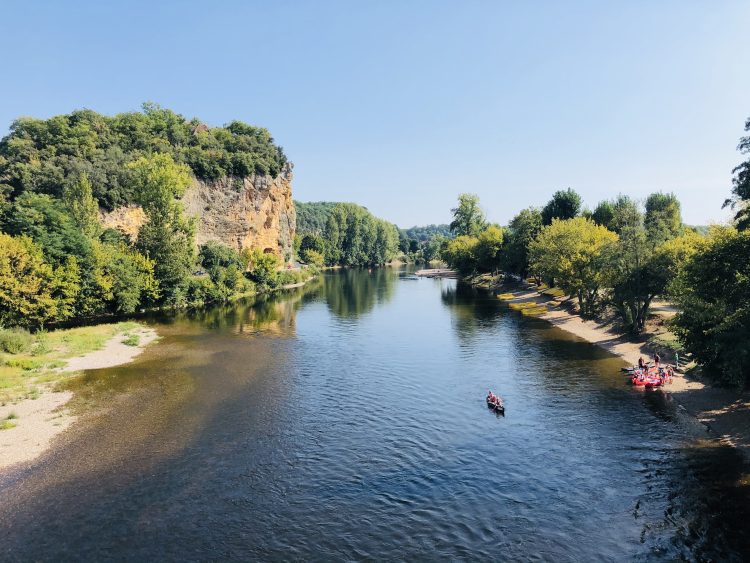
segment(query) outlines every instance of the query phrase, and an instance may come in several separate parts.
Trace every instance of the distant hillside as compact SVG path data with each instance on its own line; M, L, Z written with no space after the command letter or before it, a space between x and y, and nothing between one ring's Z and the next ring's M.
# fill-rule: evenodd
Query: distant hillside
M448 238L453 238L453 235L450 230L449 225L445 224L433 224L425 226L415 226L411 228L402 230L408 239L415 239L421 242L428 241L439 235Z
M294 201L296 212L296 231L298 235L303 236L307 234L316 234L320 235L324 232L328 218L332 210L339 202L304 202Z

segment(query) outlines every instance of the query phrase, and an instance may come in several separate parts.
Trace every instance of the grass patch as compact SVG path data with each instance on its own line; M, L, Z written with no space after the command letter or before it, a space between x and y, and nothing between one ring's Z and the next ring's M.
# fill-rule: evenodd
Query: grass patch
M678 353L684 356L686 354L686 350L675 334L670 332L663 332L650 338L648 342L649 347L656 349L668 350L673 353Z
M140 339L139 335L135 334L125 334L126 338L122 340L122 343L128 346L132 346L134 347L139 345L140 343Z
M548 288L538 292L544 295L555 298L563 297L566 295L565 291L559 288Z
M528 316L538 316L546 313L548 308L544 305L538 305L540 306L528 307L521 310L521 314Z
M11 420L19 418L15 412L10 412L6 417L5 419L7 420Z
M12 428L16 427L17 423L11 420L2 420L4 421L0 421L0 431L3 430L8 430Z
M509 304L509 307L515 310L517 310L521 311L524 309L537 306L538 305L536 302L532 301L527 301L529 302L523 302L513 303Z
M29 371L38 369L44 366L44 362L34 358L20 357L15 357L11 358L5 358L5 365L12 368L14 367L19 368L25 371Z
M7 352L5 343L10 342L9 349L20 351L0 355L0 403L14 402L20 399L38 397L40 392L37 386L42 385L53 384L67 378L70 374L53 370L64 365L67 358L82 355L103 348L107 341L116 335L142 328L137 322L121 322L45 332L32 335L24 331L0 330L0 349ZM126 335L126 344L136 345L139 343L129 344L139 335ZM20 347L15 345L16 340L24 344ZM6 336L4 341L1 336Z

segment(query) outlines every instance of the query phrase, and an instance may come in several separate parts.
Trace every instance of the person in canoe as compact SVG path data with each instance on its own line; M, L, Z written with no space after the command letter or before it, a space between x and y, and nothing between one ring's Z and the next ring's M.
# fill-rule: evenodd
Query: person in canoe
M647 367L645 360L644 361L643 357L639 357L638 364L638 369L643 370L645 370Z

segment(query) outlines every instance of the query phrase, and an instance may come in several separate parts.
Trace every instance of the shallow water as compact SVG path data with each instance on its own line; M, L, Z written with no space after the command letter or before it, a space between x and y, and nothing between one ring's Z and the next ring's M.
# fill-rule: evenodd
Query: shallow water
M625 384L617 358L541 321L522 317L491 296L447 280L399 280L397 270L383 269L333 272L307 288L264 301L152 320L164 338L131 365L89 372L75 384L77 401L93 413L38 463L0 478L0 558L4 560L172 560L533 559L563 561L598 560L740 560L750 552L747 471L735 451L716 442L663 392L636 390ZM505 397L508 414L499 417L487 409L483 397L490 387Z

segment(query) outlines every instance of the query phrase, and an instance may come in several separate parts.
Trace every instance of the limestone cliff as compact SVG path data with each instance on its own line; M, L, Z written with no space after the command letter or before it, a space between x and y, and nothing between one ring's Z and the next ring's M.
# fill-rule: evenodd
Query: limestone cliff
M196 179L186 192L182 200L187 215L199 217L196 244L202 244L210 240L218 241L238 251L247 248L272 252L283 259L290 257L296 225L296 217L291 188L292 174L292 165L288 163L276 178L263 175L254 175L244 178L225 177L215 181L201 181ZM118 209L101 217L104 227L116 228L132 236L144 222L145 216L137 206Z

